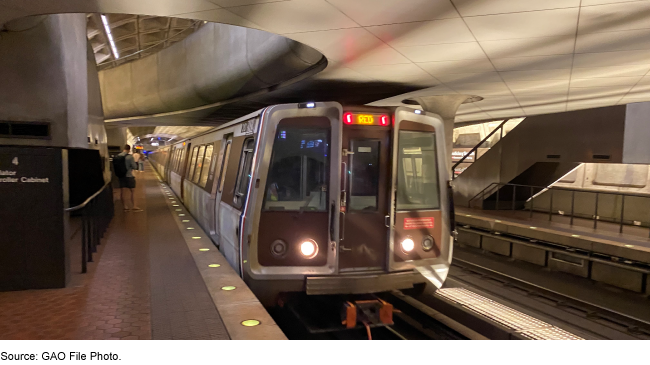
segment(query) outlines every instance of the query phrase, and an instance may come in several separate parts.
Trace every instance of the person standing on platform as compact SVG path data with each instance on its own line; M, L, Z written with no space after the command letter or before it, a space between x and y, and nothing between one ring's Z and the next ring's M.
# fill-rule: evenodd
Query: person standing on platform
M141 158L141 156L139 153L137 149L136 148L133 152L133 158L136 165L135 171L140 171L139 166L139 162Z
M139 151L138 153L139 157L138 161L137 161L139 166L139 170L140 172L144 172L144 165L145 157L143 153L144 152Z
M142 212L141 208L135 206L134 191L136 184L135 178L133 174L133 170L137 170L137 165L135 162L134 158L130 153L131 149L129 145L125 145L123 152L113 158L114 170L119 180L120 192L120 196L125 212L131 211L138 212ZM128 188L130 195L131 208L129 210L127 202L124 197L125 192Z

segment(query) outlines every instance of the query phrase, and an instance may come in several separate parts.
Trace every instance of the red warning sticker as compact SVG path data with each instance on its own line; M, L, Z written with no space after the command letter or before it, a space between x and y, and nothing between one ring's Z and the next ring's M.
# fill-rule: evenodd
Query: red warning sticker
M432 217L426 217L424 218L404 218L404 229L407 230L415 229L430 228L434 228L434 218Z

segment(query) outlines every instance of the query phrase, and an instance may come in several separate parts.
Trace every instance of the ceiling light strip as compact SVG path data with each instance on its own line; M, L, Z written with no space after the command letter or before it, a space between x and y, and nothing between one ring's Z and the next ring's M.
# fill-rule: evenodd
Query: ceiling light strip
M106 33L114 55L115 59L119 59L119 54L116 48L109 24L106 16L102 14L101 17L104 27Z

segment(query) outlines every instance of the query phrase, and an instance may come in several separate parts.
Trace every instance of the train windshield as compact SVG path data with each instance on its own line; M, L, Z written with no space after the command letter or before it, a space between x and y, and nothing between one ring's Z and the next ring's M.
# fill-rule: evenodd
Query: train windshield
M281 122L277 130L267 181L264 209L269 210L296 211L304 210L309 211L327 211L327 196L329 181L329 129L325 128L282 127Z
M439 198L439 188L436 146L434 133L430 132L399 131L397 175L397 193L396 210L403 210L439 209L440 205Z

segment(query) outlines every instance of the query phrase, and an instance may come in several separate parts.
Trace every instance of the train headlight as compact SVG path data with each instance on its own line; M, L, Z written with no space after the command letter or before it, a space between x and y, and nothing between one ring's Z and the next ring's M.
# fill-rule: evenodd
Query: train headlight
M318 251L318 246L315 241L314 241L310 239L303 241L300 245L300 251L302 255L309 259L313 258L317 255Z
M279 239L274 241L271 245L271 251L274 256L278 257L282 257L286 254L287 250L287 246L285 242Z
M434 243L434 239L430 236L425 236L422 242L422 246L423 250L428 252L429 251L432 249L433 249Z
M414 248L414 241L410 238L404 238L406 239L402 240L400 244L402 249L405 253L407 253L411 252Z

